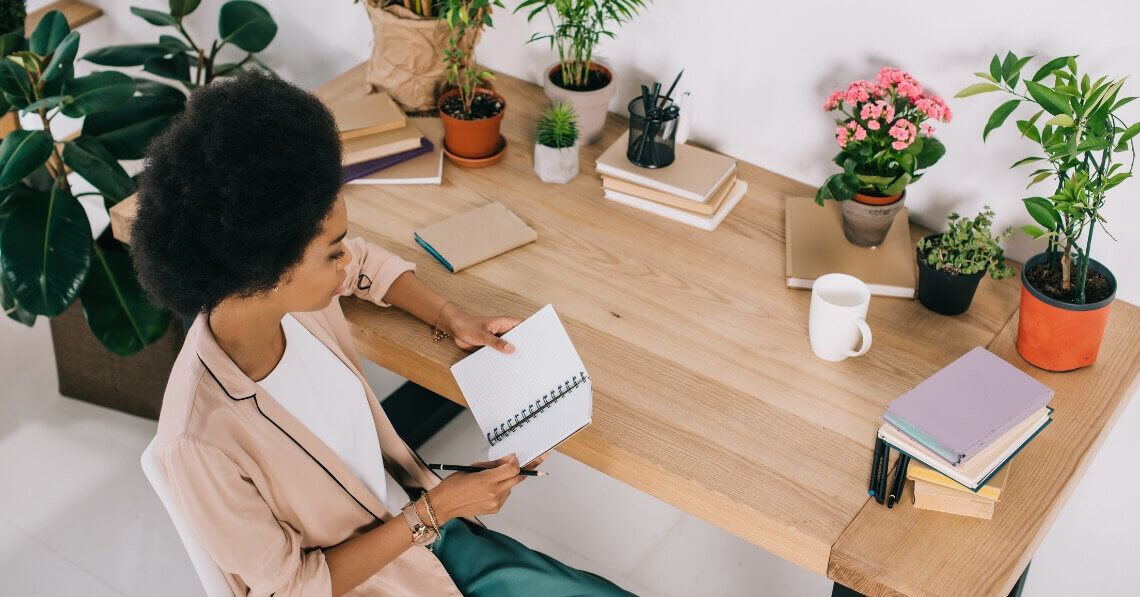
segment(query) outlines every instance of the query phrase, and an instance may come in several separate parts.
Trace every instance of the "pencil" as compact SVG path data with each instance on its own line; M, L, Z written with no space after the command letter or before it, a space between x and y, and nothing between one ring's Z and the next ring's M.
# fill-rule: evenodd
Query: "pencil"
M497 467L486 467L459 465L440 464L427 464L428 468L432 470L443 471L470 472L479 472L492 469ZM520 469L519 475L526 476L545 476L549 473L527 469Z

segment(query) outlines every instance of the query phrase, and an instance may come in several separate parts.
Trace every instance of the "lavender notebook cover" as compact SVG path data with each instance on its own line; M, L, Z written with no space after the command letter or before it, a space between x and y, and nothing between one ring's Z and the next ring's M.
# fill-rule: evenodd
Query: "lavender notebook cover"
M1032 414L1047 405L1053 395L1052 390L982 347L978 346L891 403L881 419L902 429L912 436L923 436L936 444L927 446L940 453L954 464L968 459ZM906 427L913 427L917 433L910 432Z
M434 149L433 143L426 138L421 138L421 146L418 148L372 160L346 166L342 170L341 184L373 173L430 152Z

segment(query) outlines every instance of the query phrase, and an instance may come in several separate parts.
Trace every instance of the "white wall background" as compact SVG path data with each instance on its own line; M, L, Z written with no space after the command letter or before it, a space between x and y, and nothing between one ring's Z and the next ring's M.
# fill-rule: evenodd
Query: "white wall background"
M821 109L828 92L859 78L870 78L885 64L911 71L926 88L946 98L954 113L953 122L940 127L939 134L949 153L908 193L911 215L926 226L938 227L950 211L972 214L988 203L998 212L998 224L1019 226L1030 221L1021 204L1028 178L1008 166L1034 149L1011 129L998 131L983 145L980 134L990 112L1003 100L992 94L952 100L958 90L976 81L971 72L985 70L992 55L1007 50L1046 57L1079 53L1082 70L1115 78L1140 73L1140 51L1135 44L1134 25L1140 17L1140 4L1095 0L1074 3L1055 0L961 0L952 3L894 2L795 2L656 0L644 14L601 45L600 53L618 72L620 89L610 109L619 110L642 82L668 81L684 67L683 87L694 91L695 105L692 139L743 160L815 186L833 171L832 117ZM1140 409L1134 404L1126 413L1036 557L1026 595L1134 595L1134 565L1140 554L1140 517L1129 497L1140 487L1120 472L1135 469L1133 457L1140 448ZM261 57L286 77L310 89L367 58L373 33L363 8L349 0L262 0L280 25L278 36ZM1132 179L1114 190L1103 213L1118 243L1099 234L1092 254L1115 272L1119 282L1118 298L1140 304L1140 235L1133 232L1140 223L1139 183ZM532 31L523 18L501 10L495 14L496 27L485 33L478 58L492 69L536 82L555 54L541 44L522 45ZM130 4L166 10L163 0L86 0L103 8L107 15L83 28L82 53L106 44L155 41L160 31L127 12ZM191 33L198 40L215 37L219 0L207 0L188 21ZM1041 250L1021 234L1007 247L1014 258L1023 259ZM1122 110L1126 122L1140 121L1140 101ZM1125 84L1124 93L1140 96L1140 79ZM1046 182L1037 193L1051 191Z

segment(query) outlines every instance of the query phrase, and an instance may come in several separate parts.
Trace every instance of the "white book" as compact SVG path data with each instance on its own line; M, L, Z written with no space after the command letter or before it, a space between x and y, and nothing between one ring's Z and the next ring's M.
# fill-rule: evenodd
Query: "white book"
M494 461L513 452L524 465L563 442L592 421L592 382L553 307L548 305L502 336L516 348L512 354L504 354L491 347L483 347L452 366L451 370L462 393L489 445L488 458Z
M669 206L605 188L604 197L611 200L692 226L708 231L714 231L728 214L745 195L748 187L746 182L738 179L728 197L716 212L710 215L703 215Z

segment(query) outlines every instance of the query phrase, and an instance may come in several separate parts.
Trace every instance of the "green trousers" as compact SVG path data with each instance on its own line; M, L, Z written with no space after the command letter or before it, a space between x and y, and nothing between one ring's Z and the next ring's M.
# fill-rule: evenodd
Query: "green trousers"
M462 519L453 519L440 528L440 536L433 546L434 552L461 592L468 597L508 597L521 596L565 597L580 596L615 596L626 597L632 595L609 581L594 574L569 567L546 555L532 550L507 536L479 526L466 524Z

